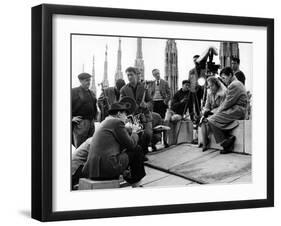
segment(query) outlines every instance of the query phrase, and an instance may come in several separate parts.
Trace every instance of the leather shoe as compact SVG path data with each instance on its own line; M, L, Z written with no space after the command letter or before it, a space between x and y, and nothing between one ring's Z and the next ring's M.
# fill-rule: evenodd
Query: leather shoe
M234 143L236 138L235 136L231 135L229 138L224 140L221 144L222 147L225 148L231 147Z
M224 146L221 144L223 146L223 150L220 151L221 154L227 154L232 152L234 148L234 143L236 138L234 137L236 136L231 136L226 142L225 144L224 142Z
M151 145L152 149L152 152L156 152L157 151L157 147L155 145Z
M221 153L219 154L227 154L232 152L234 147L234 143L231 147L225 148L219 152Z
M202 151L204 152L208 150L209 149L208 145L209 147L210 140L207 136L206 141L206 145L204 146L203 144Z
M167 148L169 147L169 144L168 143L164 143L164 147Z
M143 158L143 162L145 162L149 160L145 155Z

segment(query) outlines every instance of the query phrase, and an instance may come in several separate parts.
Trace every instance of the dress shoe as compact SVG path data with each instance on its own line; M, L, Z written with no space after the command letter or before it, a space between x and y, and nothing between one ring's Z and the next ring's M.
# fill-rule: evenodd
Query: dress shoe
M234 147L234 143L232 146L226 148L222 148L224 149L220 151L220 154L227 154L232 152Z
M203 144L202 151L203 152L204 152L208 150L209 149L208 145L209 147L210 140L207 136L206 141L205 147Z
M233 136L231 136L227 139L224 140L221 144L221 145L223 148L227 148L233 145L235 141L236 137L232 135Z
M231 136L228 140L227 139L223 145L221 144L223 147L223 151L222 149L220 153L223 154L227 154L232 152L234 148L234 143L236 138L234 137L236 136Z
M169 144L168 143L164 143L164 147L167 148L169 147Z
M145 155L143 158L143 162L145 162L149 160Z
M157 151L157 147L155 145L151 145L152 149L152 152L156 152Z
M208 150L210 148L206 147L202 147L202 152L204 152Z

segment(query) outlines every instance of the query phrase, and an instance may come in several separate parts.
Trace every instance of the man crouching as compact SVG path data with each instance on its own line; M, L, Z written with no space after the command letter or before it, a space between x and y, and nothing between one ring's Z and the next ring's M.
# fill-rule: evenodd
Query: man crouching
M137 183L145 176L145 172L143 162L143 153L140 146L137 145L138 139L137 128L133 126L131 136L125 127L125 125L127 118L127 109L122 103L114 103L108 111L109 115L101 124L100 127L93 136L90 146L88 158L82 170L82 176L94 180L110 180L117 179L123 174L125 180L131 184ZM124 172L128 172L128 168L130 173L124 174Z

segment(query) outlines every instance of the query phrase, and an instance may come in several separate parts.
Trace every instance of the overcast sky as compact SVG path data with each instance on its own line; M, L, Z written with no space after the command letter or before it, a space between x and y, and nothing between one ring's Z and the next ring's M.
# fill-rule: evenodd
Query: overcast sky
M108 45L108 78L110 87L114 85L114 77L117 65L117 59L118 43L119 37L80 35L72 35L72 87L80 86L77 75L83 71L83 64L85 72L92 74L93 60L92 60L95 55L95 68L96 80L97 94L100 95L100 87L97 85L103 80L105 53L105 46ZM210 46L215 46L219 51L219 42L183 40L176 40L178 56L179 88L181 85L181 81L187 78L189 69L192 69L193 65L192 57L197 54L200 55L204 50ZM142 45L143 57L145 68L145 80L152 80L153 78L151 71L155 68L160 69L161 76L164 77L165 73L164 69L165 67L165 53L166 39L150 39L142 38ZM125 69L130 66L134 66L134 62L136 57L137 45L137 39L135 38L121 37L122 63L122 69L124 78L127 83L127 78L125 73ZM240 57L240 68L244 73L246 77L246 90L252 90L252 44L239 43ZM219 56L215 56L213 61L219 65Z

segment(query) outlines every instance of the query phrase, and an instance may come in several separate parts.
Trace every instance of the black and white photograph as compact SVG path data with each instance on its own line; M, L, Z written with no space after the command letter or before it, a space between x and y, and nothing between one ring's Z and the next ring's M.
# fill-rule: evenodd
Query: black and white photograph
M183 39L115 36L88 34L70 34L71 96L71 157L71 190L122 189L143 189L155 187L184 186L200 186L216 184L252 184L252 156L256 154L252 149L252 100L253 86L252 53L253 42Z
M274 196L273 183L273 133L274 129L273 116L273 59L273 20L266 18L251 18L142 10L55 5L34 6L33 11L32 86L33 93L32 194L32 217L42 221L131 216L266 207L273 205Z

